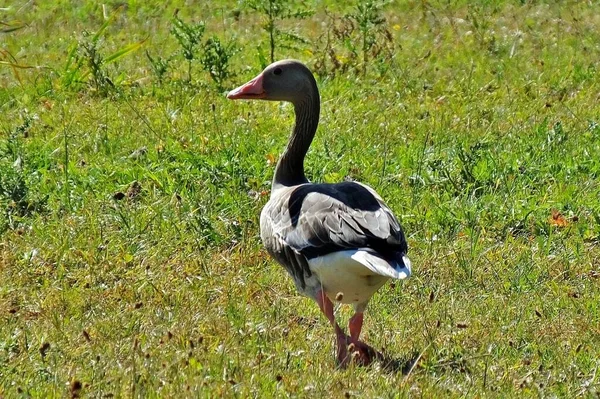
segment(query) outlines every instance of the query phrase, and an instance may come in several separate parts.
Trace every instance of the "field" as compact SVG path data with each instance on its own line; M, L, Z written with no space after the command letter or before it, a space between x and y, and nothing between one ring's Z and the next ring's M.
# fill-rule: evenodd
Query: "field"
M0 397L600 397L600 7L595 2L405 1L340 5L328 0L293 4L283 1L76 2L10 0L0 8ZM284 270L271 260L260 244L258 216L268 197L275 163L286 143L293 121L293 107L279 103L227 101L224 93L257 75L271 57L271 32L275 59L298 58L315 70L322 98L321 124L305 163L310 180L329 183L354 178L375 188L400 218L407 234L414 275L410 280L384 286L371 302L365 320L364 338L394 361L369 367L334 368L334 333L314 302L299 295ZM280 11L269 23L268 4ZM340 308L338 318L348 320L350 309Z

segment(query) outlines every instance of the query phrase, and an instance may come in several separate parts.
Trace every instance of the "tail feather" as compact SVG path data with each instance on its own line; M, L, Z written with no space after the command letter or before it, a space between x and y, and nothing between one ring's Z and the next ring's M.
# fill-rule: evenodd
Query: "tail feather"
M355 260L361 263L370 270L375 273L384 276L396 279L407 279L411 274L412 263L409 258L403 254L397 259L389 261L377 254L367 249L362 250L357 250L351 257Z

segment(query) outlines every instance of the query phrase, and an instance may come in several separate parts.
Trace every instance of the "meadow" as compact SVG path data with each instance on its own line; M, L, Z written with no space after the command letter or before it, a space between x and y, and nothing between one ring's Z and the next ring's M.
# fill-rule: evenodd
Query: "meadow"
M0 397L585 397L600 397L600 53L600 6L594 2L494 1L426 1L358 2L258 0L85 2L9 0L0 7ZM293 124L293 110L288 104L228 101L224 93L255 76L271 59L298 58L315 71L322 99L321 123L305 164L310 180L330 183L354 178L375 188L400 218L407 235L414 277L383 287L370 303L364 327L365 339L394 362L335 370L332 329L313 302L298 295L286 272L269 258L259 240L258 215L268 198L274 166ZM340 308L338 317L348 320L350 309Z

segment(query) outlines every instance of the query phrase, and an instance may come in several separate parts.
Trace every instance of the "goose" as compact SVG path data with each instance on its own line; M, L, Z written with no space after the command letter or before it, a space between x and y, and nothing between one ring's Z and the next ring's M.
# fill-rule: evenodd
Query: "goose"
M320 111L320 97L316 81L310 70L299 60L282 60L269 65L258 76L227 94L228 98L234 100L251 100L255 99L291 102L295 111L295 124L287 146L276 166L269 200L260 214L260 235L267 252L290 274L299 292L315 301L334 329L336 337L336 361L339 367L346 367L354 358L360 365L367 365L383 356L360 339L365 310L372 295L390 279L405 279L411 275L411 263L407 255L407 243L402 227L390 209L373 189L359 182L347 181L333 184L309 182L304 173L304 159L317 130ZM348 321L349 336L336 322L333 302L354 305L354 314Z

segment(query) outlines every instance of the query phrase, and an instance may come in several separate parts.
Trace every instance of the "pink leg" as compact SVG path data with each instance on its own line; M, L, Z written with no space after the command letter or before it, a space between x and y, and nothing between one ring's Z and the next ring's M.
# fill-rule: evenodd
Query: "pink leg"
M364 316L363 312L356 312L351 318L349 321L349 326L350 336L353 342L354 341L358 341L362 328Z
M336 334L337 346L337 362L340 367L346 367L350 359L347 352L347 337L341 328L340 328L335 319L333 309L333 304L327 297L323 291L319 290L316 295L316 300L321 310L328 319L334 328Z
M363 342L362 343L359 339L362 328L364 316L363 311L357 311L349 320L350 341L353 345L356 354L356 358L359 363L364 366L371 364L375 358L379 357L381 355L371 347Z

